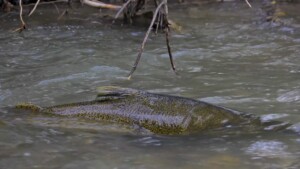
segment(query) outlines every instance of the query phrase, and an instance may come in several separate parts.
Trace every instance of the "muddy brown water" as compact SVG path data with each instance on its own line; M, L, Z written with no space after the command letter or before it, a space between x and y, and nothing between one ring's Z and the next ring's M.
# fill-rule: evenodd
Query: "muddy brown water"
M171 42L178 75L171 71L163 36L151 36L137 70L129 82L126 78L135 58L146 29L132 26L109 26L99 19L101 13L97 10L86 8L72 10L69 16L59 21L55 21L56 15L44 16L56 9L42 7L30 18L25 17L29 28L21 34L11 32L19 23L16 14L0 15L0 108L0 168L11 168L18 169L37 168L50 169L59 168L63 169L130 168L173 168L190 169L195 168L230 169L234 168L295 169L300 168L300 135L283 132L243 132L238 130L211 131L191 136L175 137L148 135L136 135L112 125L102 126L95 122L77 119L66 119L22 112L7 111L4 107L25 101L45 106L94 99L96 86L113 85L147 90L153 92L189 97L269 118L300 124L300 58L300 25L299 4L283 5L288 15L284 18L285 26L261 22L259 3L250 9L243 3L230 2L201 6L170 6L171 17L184 27L181 33L172 33ZM295 125L295 131L300 128Z

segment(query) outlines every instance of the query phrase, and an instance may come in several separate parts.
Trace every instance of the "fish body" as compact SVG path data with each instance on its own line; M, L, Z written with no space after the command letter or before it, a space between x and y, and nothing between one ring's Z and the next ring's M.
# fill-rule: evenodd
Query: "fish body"
M17 105L17 108L26 108L41 113L63 116L84 118L130 126L137 126L140 128L150 131L151 133L167 135L182 135L199 132L211 129L215 129L223 127L246 125L253 124L260 125L260 119L254 116L204 102L198 100L175 96L151 93L144 91L126 88L115 87L111 86L107 86L98 88L98 94L95 100L84 102L75 103L46 107L40 107L29 104L21 104Z

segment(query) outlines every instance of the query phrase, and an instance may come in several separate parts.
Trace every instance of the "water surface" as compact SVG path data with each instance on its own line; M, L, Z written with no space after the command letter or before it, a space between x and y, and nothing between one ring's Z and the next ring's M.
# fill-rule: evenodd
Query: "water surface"
M97 86L114 85L194 98L273 119L278 117L281 121L288 121L296 124L300 122L300 70L299 66L300 40L300 18L298 14L299 4L287 5L283 7L288 15L283 19L287 24L283 25L271 24L262 22L259 4L254 4L254 8L250 9L243 3L223 3L201 6L173 6L170 10L172 18L184 27L181 33L172 32L171 42L178 75L171 71L163 36L151 36L137 70L130 81L126 79L136 56L146 29L130 26L108 25L100 19L101 12L87 8L71 11L69 16L57 22L56 15L45 18L46 14L53 13L54 9L42 8L34 14L32 18L26 18L28 29L19 35L10 31L19 25L17 13L0 17L0 107L4 108L0 112L0 168L12 168L16 169L35 168L51 169L56 168L68 169L81 168L91 169L96 168L186 168L262 168L269 169L280 168L300 169L300 137L296 134L281 132L256 132L244 133L240 131L214 131L191 136L177 137L135 135L126 131L120 131L114 126L102 126L92 121L73 119L63 119L34 114L7 111L4 107L25 101L45 106L88 100L95 98L95 90ZM298 131L300 127L295 126Z

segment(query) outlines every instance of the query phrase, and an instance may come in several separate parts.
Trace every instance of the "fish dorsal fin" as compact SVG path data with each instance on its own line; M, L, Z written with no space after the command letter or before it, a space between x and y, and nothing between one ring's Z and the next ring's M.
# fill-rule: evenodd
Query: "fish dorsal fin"
M114 99L123 98L127 96L134 96L138 95L141 91L135 89L119 87L120 86L102 86L97 88L97 100L103 98L109 98Z

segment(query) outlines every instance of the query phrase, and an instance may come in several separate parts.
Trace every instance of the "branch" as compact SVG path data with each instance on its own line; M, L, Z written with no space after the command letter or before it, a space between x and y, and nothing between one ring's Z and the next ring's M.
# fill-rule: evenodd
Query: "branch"
M67 9L65 10L58 16L57 20L60 20L63 16L68 14L68 10Z
M252 8L252 7L248 0L245 0L245 1L250 8Z
M100 8L106 8L110 9L117 10L121 8L122 7L118 5L108 4L104 3L100 1L88 0L82 0L83 3L89 6Z
M167 47L170 61L172 69L174 72L176 71L175 66L173 60L173 58L170 45L169 40L169 33L170 29L167 25L166 31L165 29L166 41Z
M20 10L19 15L21 23L21 24L20 28L18 28L12 32L22 32L25 28L26 30L26 25L24 21L22 16L23 12L22 0L19 0L19 4Z
M115 16L114 19L117 19L121 13L126 7L127 5L128 7L128 5L131 1L132 0L128 0L126 3L125 2Z
M152 28L157 17L159 11L162 6L162 5L166 4L167 1L165 0L163 0L158 6L156 9L154 14L150 25L146 33L143 41L140 48L138 55L134 64L131 70L131 71L128 76L128 80L129 78L130 80L132 75L136 69L140 59L145 46L147 40Z
M31 16L36 9L38 5L40 2L40 0L37 0L37 1L34 6L34 7L31 11L28 16Z
M164 16L166 27L165 31L166 35L166 42L169 55L169 57L172 69L175 73L176 70L175 69L174 61L173 63L173 58L170 45L169 40L169 30L170 32L169 24L168 13L168 9L167 2L164 7L165 7L165 18Z

